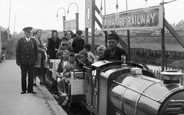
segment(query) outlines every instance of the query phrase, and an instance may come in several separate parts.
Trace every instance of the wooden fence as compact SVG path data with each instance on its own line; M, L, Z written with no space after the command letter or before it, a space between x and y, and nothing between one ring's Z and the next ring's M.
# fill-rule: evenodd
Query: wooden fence
M138 55L139 57L139 55L144 56L153 57L157 58L161 58L161 50L157 49L156 51L156 49L152 49L140 48L131 48L131 51ZM165 56L168 58L180 59L184 59L184 51L172 51L166 50L165 52Z

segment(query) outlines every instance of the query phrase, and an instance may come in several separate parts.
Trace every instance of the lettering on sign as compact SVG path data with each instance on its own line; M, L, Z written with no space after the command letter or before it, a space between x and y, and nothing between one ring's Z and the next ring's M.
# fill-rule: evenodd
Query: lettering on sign
M131 29L144 29L151 28L149 29L158 28L162 28L163 20L163 10L161 6L158 6L150 8L148 12L146 12L142 9L134 10L123 12L121 12L117 14L113 14L105 15L103 18L103 30L114 30Z
M64 22L64 26L65 24L64 29L65 30L72 29L76 29L76 20L68 20Z

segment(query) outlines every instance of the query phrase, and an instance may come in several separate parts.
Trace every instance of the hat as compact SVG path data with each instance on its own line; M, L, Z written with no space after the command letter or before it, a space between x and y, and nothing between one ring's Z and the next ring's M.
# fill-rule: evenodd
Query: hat
M113 39L117 40L118 41L119 41L119 37L117 35L113 34L109 34L108 36L108 40Z
M30 27L27 27L23 28L23 31L26 32L32 32L30 31L34 28Z

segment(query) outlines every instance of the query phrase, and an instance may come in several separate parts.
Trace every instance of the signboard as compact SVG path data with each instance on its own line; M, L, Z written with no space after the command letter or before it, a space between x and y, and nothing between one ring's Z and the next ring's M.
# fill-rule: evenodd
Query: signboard
M85 28L91 28L92 27L92 23L91 25L92 22L91 20L92 14L92 0L86 0L85 3Z
M117 14L110 14L103 16L102 22L103 20L103 30L118 30L141 29L155 29L162 28L163 26L163 6L159 5L161 6L155 6L145 10L146 9L139 9L122 12L120 12Z
M75 20L70 20L64 21L64 30L75 29L76 29L76 20L74 19Z

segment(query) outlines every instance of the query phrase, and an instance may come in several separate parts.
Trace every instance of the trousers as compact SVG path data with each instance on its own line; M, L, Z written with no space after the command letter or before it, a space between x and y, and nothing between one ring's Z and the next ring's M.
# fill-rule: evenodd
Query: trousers
M32 92L33 90L33 83L34 69L34 65L21 65L21 83L22 91L26 92L27 89L29 91L27 92ZM27 73L28 75L28 89L27 86Z

